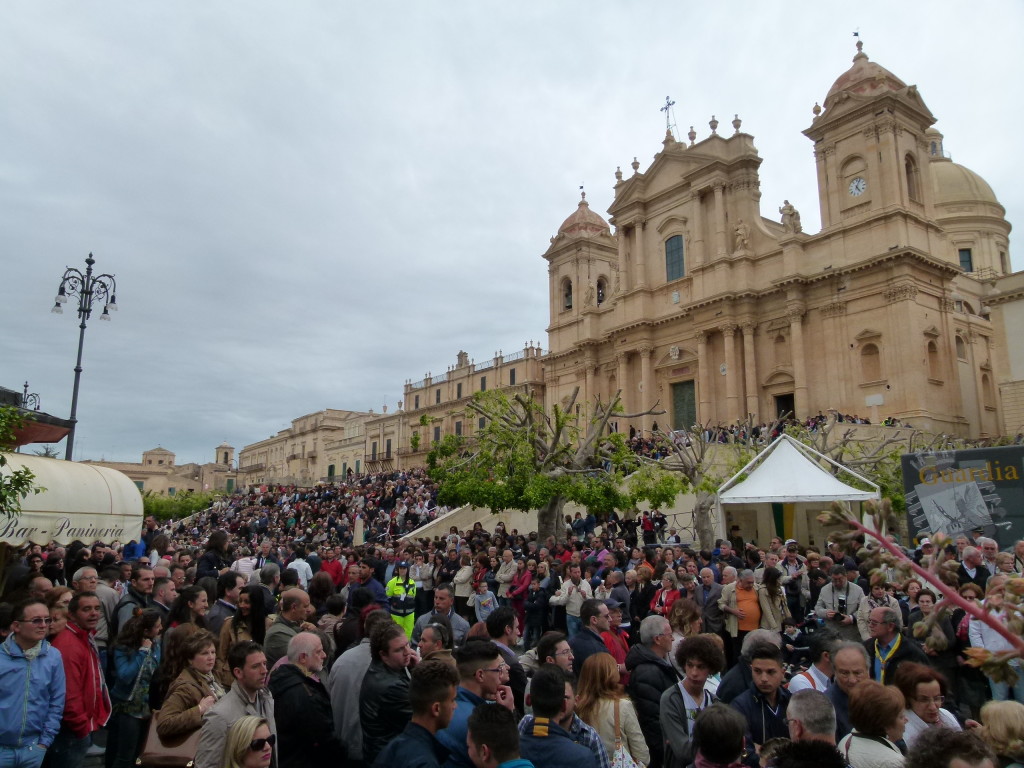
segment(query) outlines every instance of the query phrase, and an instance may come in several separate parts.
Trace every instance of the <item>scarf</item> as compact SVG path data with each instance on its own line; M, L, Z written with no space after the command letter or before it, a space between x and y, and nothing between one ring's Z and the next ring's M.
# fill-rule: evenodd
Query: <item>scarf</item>
M42 642L41 640L31 648L22 651L24 657L30 662L36 659L39 655L42 649Z

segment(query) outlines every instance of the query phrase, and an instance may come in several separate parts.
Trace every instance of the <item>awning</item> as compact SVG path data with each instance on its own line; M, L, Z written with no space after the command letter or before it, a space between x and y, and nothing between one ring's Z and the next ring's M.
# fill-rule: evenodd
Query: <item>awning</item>
M827 504L836 501L857 501L876 500L880 498L879 486L862 476L787 435L783 434L719 489L718 498L721 504L816 502ZM875 490L866 491L845 484L823 467L822 462L838 467ZM739 483L737 479L748 473L747 477Z
M15 546L21 546L31 542L44 545L51 542L65 545L77 540L90 544L97 541L107 544L137 540L141 533L143 513L142 497L137 487L127 475L109 468L23 454L5 454L8 464L0 473L27 467L35 474L35 483L47 490L22 500L22 512L18 518L10 519L0 516L0 541Z

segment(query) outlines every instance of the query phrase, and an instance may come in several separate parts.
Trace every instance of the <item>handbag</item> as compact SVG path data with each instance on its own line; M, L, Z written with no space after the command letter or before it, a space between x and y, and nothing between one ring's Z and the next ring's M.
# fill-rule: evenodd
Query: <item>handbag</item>
M185 736L177 736L166 739L161 738L157 730L159 711L154 710L140 755L136 760L136 765L146 768L192 768L199 744L201 728Z
M634 760L622 742L620 723L620 701L617 697L614 702L614 717L615 733L614 752L611 758L611 768L640 768L640 764Z

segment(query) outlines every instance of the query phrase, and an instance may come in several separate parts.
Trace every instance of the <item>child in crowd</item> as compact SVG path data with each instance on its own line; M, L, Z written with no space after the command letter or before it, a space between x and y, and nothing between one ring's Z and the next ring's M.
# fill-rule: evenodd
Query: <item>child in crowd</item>
M782 623L782 646L785 663L789 665L808 665L808 637L797 625L797 621L790 617L785 617Z
M476 618L478 622L485 622L490 613L497 607L496 595L489 589L486 581L481 580L476 587L476 592L469 596L467 606L474 609Z
M542 631L544 615L547 609L547 594L540 588L541 580L540 576L535 573L532 578L530 586L526 596L525 609L524 645L527 652L538 643Z

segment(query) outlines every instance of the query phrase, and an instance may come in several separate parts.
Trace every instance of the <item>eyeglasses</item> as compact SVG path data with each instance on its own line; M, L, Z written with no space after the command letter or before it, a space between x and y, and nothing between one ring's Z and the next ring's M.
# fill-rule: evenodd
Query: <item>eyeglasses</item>
M866 677L868 673L866 669L862 670L846 670L834 669L834 674L836 677L849 678L857 678Z
M868 626L877 626L885 624L892 623L887 620L882 621L870 619L866 622Z
M567 648L560 651L555 651L555 656L569 656L573 655L572 648Z
M915 700L920 704L925 705L933 703L937 706L942 706L945 700L945 696L939 695L940 696L930 697L925 696L915 697Z
M481 671L486 672L491 672L500 674L509 671L509 667L506 663L501 663L498 667L492 668L482 668Z
M249 745L249 749L254 752L263 750L265 746L269 744L272 748L276 743L276 735L272 733L269 737L256 739L252 740Z
M21 623L30 623L36 626L47 626L52 625L53 619L49 617L37 617L30 619L25 619L21 620Z

